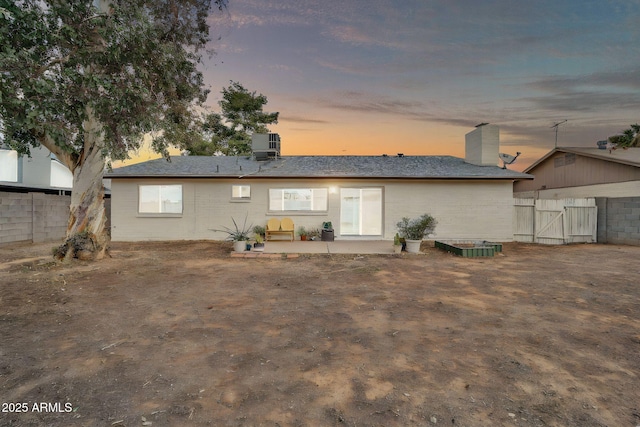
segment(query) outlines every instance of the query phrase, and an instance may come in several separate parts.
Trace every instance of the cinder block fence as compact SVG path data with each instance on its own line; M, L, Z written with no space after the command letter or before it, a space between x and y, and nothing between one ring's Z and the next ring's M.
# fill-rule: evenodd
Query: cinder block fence
M627 197L623 198L596 198L596 203L598 207L598 242L602 243L640 245L640 197Z
M0 244L15 242L43 242L59 240L64 238L69 217L70 196L62 195L51 195L40 193L22 193L0 192Z

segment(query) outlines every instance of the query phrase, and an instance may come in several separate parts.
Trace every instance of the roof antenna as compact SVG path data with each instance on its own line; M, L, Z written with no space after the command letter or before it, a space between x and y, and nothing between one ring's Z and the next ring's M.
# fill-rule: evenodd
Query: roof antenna
M558 136L558 127L562 124L567 122L568 121L566 118L565 120L554 124L551 128L555 128L555 148L557 148Z

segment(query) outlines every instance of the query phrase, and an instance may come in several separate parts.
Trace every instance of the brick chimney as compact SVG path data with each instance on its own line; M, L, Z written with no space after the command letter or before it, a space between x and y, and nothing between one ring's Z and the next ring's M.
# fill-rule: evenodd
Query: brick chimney
M499 143L499 126L485 123L476 126L476 129L470 132L465 135L465 162L476 165L483 166L497 166L498 161Z

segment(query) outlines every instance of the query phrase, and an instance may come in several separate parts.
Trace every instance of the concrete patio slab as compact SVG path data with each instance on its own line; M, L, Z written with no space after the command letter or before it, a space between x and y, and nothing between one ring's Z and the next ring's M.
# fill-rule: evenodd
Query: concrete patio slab
M272 241L266 242L264 253L280 253L315 254L327 253L330 254L390 254L394 253L393 242L381 240L340 240L331 242L319 241L301 241Z

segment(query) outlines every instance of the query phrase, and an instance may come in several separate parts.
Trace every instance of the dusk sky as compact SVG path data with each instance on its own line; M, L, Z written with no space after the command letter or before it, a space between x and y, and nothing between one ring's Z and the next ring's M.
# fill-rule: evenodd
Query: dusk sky
M233 80L268 97L267 111L280 111L280 122L269 129L282 135L283 155L370 155L403 153L407 155L447 154L464 157L464 137L477 123L488 122L501 126L501 153L523 152L513 169L521 170L555 146L554 124L566 120L558 132L558 146L592 146L640 121L640 0L576 0L488 1L466 0L291 0L229 0L228 10L211 17L214 56L206 62L205 80L212 90L207 103L219 112L220 91Z

